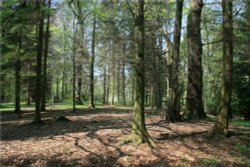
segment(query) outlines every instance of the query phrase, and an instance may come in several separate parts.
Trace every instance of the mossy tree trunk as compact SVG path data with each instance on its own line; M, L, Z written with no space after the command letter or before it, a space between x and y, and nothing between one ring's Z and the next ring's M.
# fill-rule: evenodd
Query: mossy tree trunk
M220 104L218 109L219 113L217 117L217 120L213 128L213 133L216 134L224 135L228 135L228 118L229 114L231 111L231 92L232 82L233 52L233 26L232 5L232 0L223 0L222 2L223 14L223 76L221 92L220 100Z
M180 47L181 30L182 22L182 14L183 4L183 0L177 0L176 5L175 21L174 38L174 42L172 56L172 62L171 76L169 85L171 90L170 93L170 101L169 106L170 120L173 122L182 120L181 119L180 112L180 108L178 107L180 102L180 90L179 92L180 86L178 77L179 75L179 67Z
M135 57L134 71L135 79L135 100L133 113L132 132L128 139L128 141L130 141L137 144L144 143L149 143L150 145L154 145L155 143L154 141L148 133L145 125L144 106L144 53L144 0L138 0L138 2L136 14L134 19L135 27L134 31L135 36L135 40L137 47L137 53Z
M188 16L187 35L188 37L188 78L187 99L187 105L188 117L192 119L198 119L205 118L206 116L206 112L205 114L203 105L202 96L202 53L201 32L200 24L201 22L201 16L203 4L203 0L191 0L190 3L191 7L190 12Z

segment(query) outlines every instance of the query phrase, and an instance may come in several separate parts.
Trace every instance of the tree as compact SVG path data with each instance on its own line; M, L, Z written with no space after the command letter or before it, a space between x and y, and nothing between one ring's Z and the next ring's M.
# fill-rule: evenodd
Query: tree
M171 71L169 87L170 91L170 100L169 104L170 120L174 122L176 121L180 121L181 120L180 111L179 112L180 108L180 93L179 89L180 89L178 77L179 75L179 67L180 47L181 32L182 20L182 14L183 4L183 0L177 0L176 5L175 21L174 36L174 47L172 53L172 60L173 62L171 67L172 67Z
M42 93L41 86L42 77L41 73L42 69L42 61L43 41L44 31L43 33L44 25L44 14L42 10L42 8L44 5L44 1L42 1L37 4L38 16L39 23L38 26L38 32L37 53L36 60L37 64L36 71L36 87L35 112L34 123L39 124L42 122L41 119L40 113L41 109L41 97Z
M204 111L204 110L202 98L202 53L201 32L200 24L201 22L201 14L202 10L203 2L202 0L191 0L190 3L190 12L188 16L187 30L188 46L188 78L187 99L187 107L188 117L194 119L198 119L207 117Z
M95 55L95 48L96 32L96 13L95 8L96 10L96 3L98 2L94 1L94 9L93 13L94 12L93 22L92 39L91 55L90 68L90 89L89 106L90 108L94 108L95 107L94 100L94 71Z
M45 38L45 42L44 40L45 44L44 51L43 68L43 75L42 79L43 83L42 82L42 87L44 91L42 91L42 96L41 111L45 111L46 109L46 94L47 88L46 90L47 86L46 87L47 83L47 62L48 52L49 40L50 32L49 34L50 24L50 14L49 12L51 4L51 0L48 0L47 19L46 27Z
M136 43L137 48L137 53L135 57L134 71L135 75L135 100L133 112L132 129L131 135L128 137L128 141L131 141L137 144L144 143L150 143L148 144L153 145L155 144L155 140L148 134L145 124L144 105L144 81L144 49L145 39L144 35L145 31L144 26L144 0L138 0L138 1L136 5L137 10L136 10L134 18L134 39Z
M231 111L231 91L232 83L233 51L233 25L232 4L232 0L222 0L223 18L223 72L222 85L220 98L219 113L217 117L217 120L212 130L214 134L226 135L227 137L228 133L228 115Z

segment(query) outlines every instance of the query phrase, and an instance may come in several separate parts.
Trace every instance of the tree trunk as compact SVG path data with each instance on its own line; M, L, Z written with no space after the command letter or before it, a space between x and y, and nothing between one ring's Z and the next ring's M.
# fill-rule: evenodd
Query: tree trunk
M104 71L103 76L103 95L102 104L105 105L106 103L106 79L107 81L106 76L106 63L103 68Z
M36 78L36 93L35 98L36 96L35 105L35 112L34 121L32 121L36 124L40 124L42 122L40 113L41 109L41 94L42 96L41 87L41 77L42 59L43 43L43 39L44 31L43 33L44 23L44 16L43 11L41 11L42 6L43 8L44 2L43 0L42 2L38 3L39 20L38 35L37 52L37 57Z
M114 105L115 99L115 80L116 82L115 77L116 64L115 61L116 61L115 57L115 53L114 42L112 42L112 85L111 90L112 88L111 92L112 90L111 95L111 105Z
M144 0L138 0L138 13L135 17L135 31L135 39L137 46L137 53L135 59L134 69L135 75L135 100L133 113L132 130L131 134L128 139L128 141L131 141L137 144L143 143L145 142L150 144L151 145L155 145L155 141L154 140L148 133L145 125L144 104L144 51L144 33L145 35L144 28Z
M21 114L20 101L20 82L21 78L20 74L21 68L21 61L18 57L18 59L15 64L15 80L16 78L15 87L15 108L14 112L18 114L18 118L21 118Z
M48 11L47 16L47 22L46 26L45 41L44 55L43 70L43 78L42 91L43 89L42 94L42 96L41 111L45 111L46 109L46 99L47 83L47 63L48 51L49 39L50 33L49 35L50 23L50 16L49 12L51 11ZM51 0L49 0L48 3L48 10L50 10L51 2Z
M126 79L125 72L125 67L126 55L126 51L125 53L126 49L126 45L124 44L123 48L123 52L122 67L122 103L125 107L126 105L126 94L125 94L126 92L126 88L125 83Z
M120 79L121 65L120 60L118 60L117 74L116 78L117 76L117 102L120 103L120 87L121 83L120 85Z
M80 75L77 79L77 93L76 104L79 105L83 105L82 98L82 83L81 70L79 70L78 73ZM82 69L81 66L80 69Z
M91 46L92 51L90 67L90 90L89 107L91 108L95 108L94 99L94 70L95 54L95 48L96 32L96 13L94 13L93 25L92 36L92 48ZM96 0L95 2L94 7L95 9L96 7Z
M233 26L232 5L232 0L223 0L222 2L223 14L223 76L221 92L220 100L220 104L218 109L219 113L218 117L217 115L217 120L213 128L213 133L216 134L224 135L228 136L228 116L232 109L231 108L231 96L232 90L231 92L232 82L233 52Z
M32 101L32 94L31 96L32 92L31 94L32 90L32 80L30 75L29 73L27 84L27 90L28 88L27 93L27 105L30 106ZM30 74L32 70L31 66L32 68L32 64L30 63L28 63L29 71Z
M170 90L171 88L170 97L169 109L170 117L170 121L174 122L176 121L180 121L181 119L180 112L180 108L178 107L180 102L179 82L178 75L179 77L179 66L180 46L181 31L182 21L182 14L183 4L183 0L177 0L175 17L175 21L174 38L174 47L172 53L172 65L170 83Z
M202 58L201 60L202 54L201 32L200 24L201 22L201 15L203 4L202 0L192 0L190 1L191 5L191 9L188 18L187 34L188 38L188 80L187 101L187 109L189 113L189 118L194 119L198 119L205 118L206 116L203 105L202 96Z
M21 118L21 114L20 99L20 88L21 74L20 76L21 68L21 61L20 59L22 46L22 31L20 30L18 37L19 37L18 42L18 52L20 55L17 55L17 59L15 63L15 80L16 78L15 87L15 108L14 112L18 114L18 118Z
M73 77L72 92L72 96L73 108L72 112L74 113L76 110L76 91L75 93L76 89L75 91L76 87L76 41L77 29L75 21L75 17L74 19L73 28L74 32L73 43L73 63L72 61L73 65Z

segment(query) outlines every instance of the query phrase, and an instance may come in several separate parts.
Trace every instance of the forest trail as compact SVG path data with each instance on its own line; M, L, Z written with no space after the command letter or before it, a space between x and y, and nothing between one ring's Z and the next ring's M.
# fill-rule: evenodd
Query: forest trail
M16 119L16 115L7 113L7 111L1 112L1 135L0 148L1 166L61 166L104 166L159 166L159 167L172 166L250 166L250 162L249 155L250 151L249 128L231 124L229 129L235 132L230 138L220 139L212 139L207 138L207 132L213 124L213 122L205 121L191 122L169 123L162 123L159 115L146 112L146 123L148 131L154 138L158 139L158 143L156 147L152 148L145 144L137 146L130 144L119 146L118 143L128 135L131 129L132 109L110 108L98 108L96 109L79 109L76 113L72 113L71 110L52 110L41 113L45 124L39 126L31 124L33 117L33 112L27 111L22 114L23 119ZM71 121L57 121L58 116L64 116Z

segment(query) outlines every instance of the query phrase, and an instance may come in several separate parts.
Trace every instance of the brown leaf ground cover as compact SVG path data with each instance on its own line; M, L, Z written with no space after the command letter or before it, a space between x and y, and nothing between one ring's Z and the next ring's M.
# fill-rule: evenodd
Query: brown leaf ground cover
M160 117L147 112L146 117L146 122L148 131L154 138L158 139L158 143L156 147L152 148L145 144L137 146L130 144L118 145L119 142L130 133L132 114L132 109L110 108L99 108L97 109L82 109L73 114L70 110L52 110L42 113L44 124L39 126L31 124L33 116L33 112L29 111L25 112L22 119L16 119L15 115L5 111L1 113L1 117L0 166L39 166L43 167L50 166L56 167L83 166L94 167L125 166L150 166L155 167L182 166L186 167L197 166L223 166L227 167L242 166L250 166L250 146L249 129L241 126L231 125L230 128L234 133L230 138L218 139L211 139L207 137L207 132L214 123L208 121L169 123L162 123ZM57 121L58 116L64 116L71 121Z

